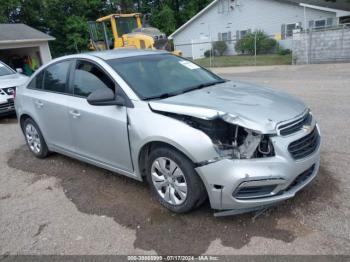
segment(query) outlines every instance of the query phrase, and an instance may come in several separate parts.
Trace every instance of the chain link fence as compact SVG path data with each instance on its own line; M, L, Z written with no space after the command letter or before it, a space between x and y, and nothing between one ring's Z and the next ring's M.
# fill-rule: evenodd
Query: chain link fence
M230 39L220 40L220 42L225 42L227 47L224 53L221 55L215 47L215 43L219 42L218 38L214 40L210 39L193 40L185 43L175 43L175 49L182 51L184 57L191 59L200 64L206 67L244 66L270 65L287 64L292 64L292 55L288 51L283 55L278 55L278 50L283 49L291 49L292 45L292 39L280 40L276 47L263 54L259 54L257 43L259 40L254 33L254 48L250 54L247 54L237 51L235 47L239 39L232 37ZM276 39L276 35L268 35L269 38Z

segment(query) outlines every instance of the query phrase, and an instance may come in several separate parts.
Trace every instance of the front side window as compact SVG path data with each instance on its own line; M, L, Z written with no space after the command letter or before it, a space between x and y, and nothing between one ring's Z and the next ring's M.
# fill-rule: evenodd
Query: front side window
M14 71L6 65L0 62L0 76L11 75L11 74L15 74L15 71Z
M60 62L50 66L45 70L44 77L44 89L48 91L56 92L61 93L65 93L67 89L67 80L71 61L63 61L65 62Z
M148 55L115 59L107 61L113 68L129 85L140 98L145 100L150 99L175 95L195 89L225 81L223 79L193 63L180 57L168 54L158 54L156 55Z
M108 88L114 90L114 82L98 67L92 63L85 61L78 61L76 67L74 74L73 83L73 91L75 96L88 97L91 93L97 89L104 88Z

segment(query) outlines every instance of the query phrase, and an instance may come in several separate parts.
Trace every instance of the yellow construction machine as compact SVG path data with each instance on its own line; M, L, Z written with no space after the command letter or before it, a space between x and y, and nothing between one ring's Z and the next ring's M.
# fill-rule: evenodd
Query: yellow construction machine
M170 51L171 47L169 42L167 36L158 29L153 27L144 27L142 23L141 14L139 13L134 13L130 14L112 14L98 19L94 22L89 22L90 44L90 49L95 50L107 50L121 48L153 49L164 50ZM181 51L174 51L174 54L181 55Z

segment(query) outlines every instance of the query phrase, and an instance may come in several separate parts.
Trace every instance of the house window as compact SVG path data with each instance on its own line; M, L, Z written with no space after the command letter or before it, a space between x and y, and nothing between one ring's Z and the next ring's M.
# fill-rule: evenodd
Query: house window
M334 20L333 18L329 18L325 19L319 20L314 21L314 20L309 21L309 28L321 29L326 27L330 27L333 26Z
M232 37L231 36L231 32L222 32L224 33L219 33L218 36L218 40L221 41L230 41Z
M324 28L326 25L326 20L319 20L315 21L315 28Z
M229 40L228 37L228 33L222 33L222 40L225 41Z
M286 27L286 37L292 37L293 35L293 30L296 29L296 23L292 24L287 24Z
M251 29L247 29L245 30L237 30L236 33L236 40L238 40L244 38L247 34L251 33Z
M248 30L244 30L240 31L240 39L244 37L248 34Z

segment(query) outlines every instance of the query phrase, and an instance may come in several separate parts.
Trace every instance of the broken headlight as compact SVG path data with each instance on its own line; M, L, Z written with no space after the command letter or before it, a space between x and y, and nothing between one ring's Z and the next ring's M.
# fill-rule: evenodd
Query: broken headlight
M269 136L260 134L259 133L242 127L237 125L231 124L219 118L211 120L200 119L188 116L168 114L167 115L182 121L193 127L202 131L210 137L218 154L223 158L238 159L242 159L261 158L274 156L274 149Z
M233 135L226 138L226 140L219 139L213 141L216 150L220 156L224 158L237 159L242 159L261 158L274 156L274 149L271 141L268 135L263 135L248 129L238 126L234 126L235 131Z
M270 157L275 155L274 148L270 139L269 135L264 135L249 129L226 122L220 118L218 118L211 120L207 120L188 116L169 113L164 113L164 115L177 119L205 133L212 141L216 151L222 158L237 159L246 159Z

